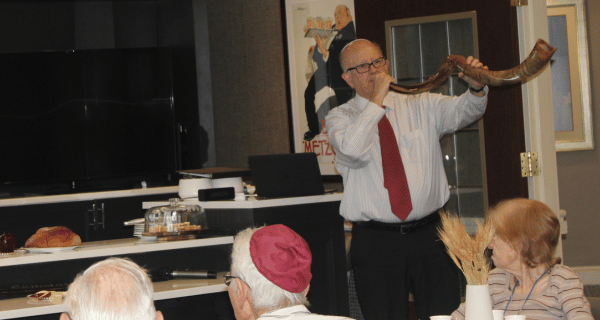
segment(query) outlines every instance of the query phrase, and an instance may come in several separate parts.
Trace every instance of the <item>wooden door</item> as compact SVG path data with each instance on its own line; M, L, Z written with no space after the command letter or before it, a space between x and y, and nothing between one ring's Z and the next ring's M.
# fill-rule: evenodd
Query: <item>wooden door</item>
M510 6L510 1L486 1L464 0L447 1L433 0L404 0L400 1L378 0L355 0L356 24L357 38L365 38L380 44L382 48L386 48L385 21L392 20L463 12L476 11L477 15L479 54L480 60L492 70L505 70L520 64L516 7ZM527 179L521 177L520 162L520 153L525 151L525 144L521 85L490 87L488 107L483 119L484 127L487 184L489 204L493 205L501 200L514 197L528 197Z

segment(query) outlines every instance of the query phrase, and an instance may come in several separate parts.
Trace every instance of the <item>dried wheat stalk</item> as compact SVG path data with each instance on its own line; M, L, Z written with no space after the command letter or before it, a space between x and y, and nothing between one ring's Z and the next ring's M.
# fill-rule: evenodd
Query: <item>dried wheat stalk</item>
M442 225L437 229L441 240L443 241L450 256L465 276L468 285L482 285L487 284L487 279L490 269L490 265L485 256L485 251L491 240L494 233L490 222L487 222L483 225L477 221L477 229L474 238L468 234L465 227L456 215L452 215L442 212L441 217Z

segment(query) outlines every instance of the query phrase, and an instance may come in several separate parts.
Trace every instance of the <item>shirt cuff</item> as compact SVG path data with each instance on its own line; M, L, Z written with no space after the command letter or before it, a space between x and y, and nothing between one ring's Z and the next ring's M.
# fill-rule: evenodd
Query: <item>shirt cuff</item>
M486 85L484 85L483 88L482 88L485 93L485 96L481 97L475 96L473 92L470 89L470 88L466 90L471 94L471 96L478 98L478 99L486 97L489 91L489 87Z

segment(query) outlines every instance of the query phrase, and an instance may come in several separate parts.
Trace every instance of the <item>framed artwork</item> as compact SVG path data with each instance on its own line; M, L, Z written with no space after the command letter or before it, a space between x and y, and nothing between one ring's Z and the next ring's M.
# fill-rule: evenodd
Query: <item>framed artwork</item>
M547 0L547 6L549 41L557 50L551 59L551 69L554 113L555 119L555 139L557 151L589 150L594 148L592 131L591 98L591 92L589 78L589 67L586 19L583 0Z
M344 46L356 38L356 31L354 21L354 0L285 0L286 26L288 47L292 118L294 149L295 153L312 152L317 154L322 175L337 175L334 165L335 153L332 146L328 142L324 118L331 109L348 101L353 95L353 91L341 77L342 70L339 64L339 55Z

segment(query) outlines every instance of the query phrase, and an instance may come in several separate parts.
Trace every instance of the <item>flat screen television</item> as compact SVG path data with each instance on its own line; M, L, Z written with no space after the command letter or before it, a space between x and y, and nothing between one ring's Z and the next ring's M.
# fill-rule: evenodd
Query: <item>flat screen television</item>
M82 192L134 187L142 184L169 185L176 176L178 165L177 133L174 108L171 54L169 48L138 48L134 49L76 50L45 52L0 54L0 171L0 198Z

